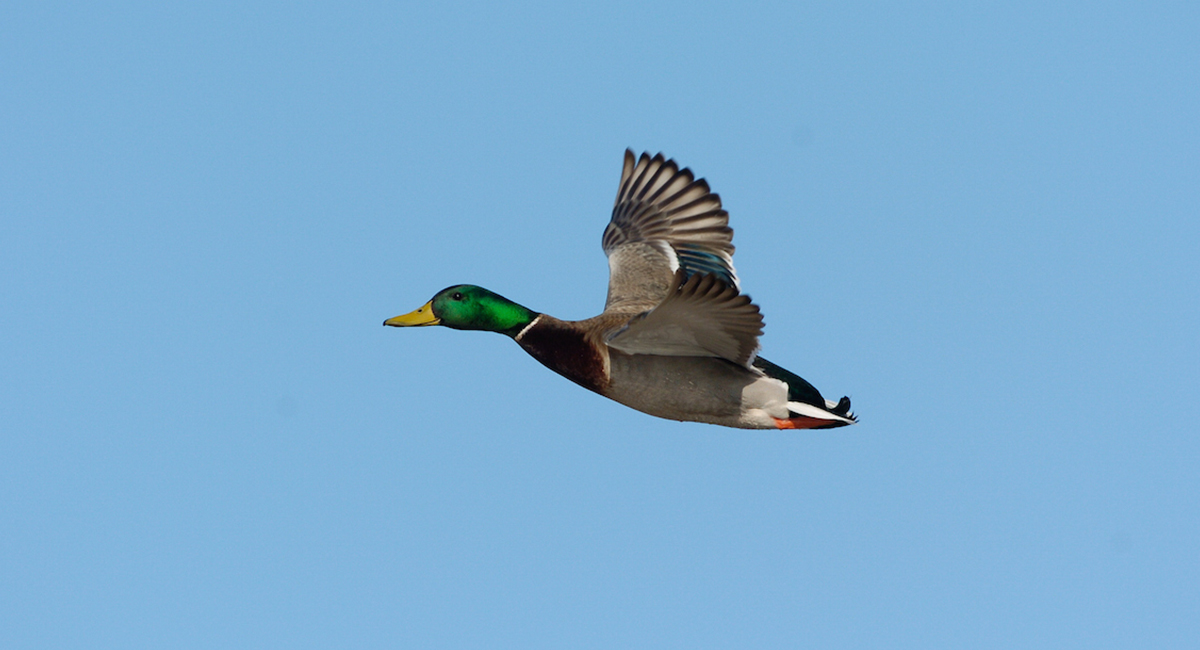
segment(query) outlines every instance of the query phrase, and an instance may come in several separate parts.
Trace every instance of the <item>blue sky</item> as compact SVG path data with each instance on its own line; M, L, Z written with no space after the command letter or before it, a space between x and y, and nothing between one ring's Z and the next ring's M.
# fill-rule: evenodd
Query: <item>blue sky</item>
M1187 648L1200 638L1200 344L1200 12L1190 3L870 3L714 5L687 3L523 4L113 3L108 5L13 3L0 11L0 304L0 646L15 648L410 647L511 648ZM751 432L653 419L574 387L495 334L380 327L452 283L473 282L560 318L587 318L602 309L608 270L599 246L626 149L665 153L709 180L730 212L742 285L765 313L764 356L803 375L829 396L851 395L862 424L828 432Z

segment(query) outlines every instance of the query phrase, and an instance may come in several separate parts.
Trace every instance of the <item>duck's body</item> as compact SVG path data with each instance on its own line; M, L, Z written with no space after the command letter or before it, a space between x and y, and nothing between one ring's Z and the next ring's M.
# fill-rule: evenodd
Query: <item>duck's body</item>
M838 408L836 404L826 403L808 383L798 377L792 376L793 394L789 400L789 385L784 375L791 374L763 359L756 358L751 369L716 357L628 354L603 344L605 335L626 326L629 319L623 316L603 315L582 321L564 321L539 313L533 322L513 337L522 348L542 364L583 387L644 413L667 419L702 422L737 428L826 428L846 425L848 401L842 419L832 420L818 416L822 412ZM819 405L796 401L805 398L820 400ZM795 410L788 410L790 400Z
M791 429L840 427L857 422L846 397L836 403L825 400L808 382L756 355L763 322L758 307L740 292L731 257L733 250L727 214L705 182L659 155L652 158L645 154L635 164L632 152L627 150L618 199L603 241L611 268L607 307L601 315L581 321L565 321L532 311L482 288L464 284L445 289L417 311L384 322L393 326L444 325L452 328L495 331L511 337L537 361L583 387L635 409L658 417L741 428Z

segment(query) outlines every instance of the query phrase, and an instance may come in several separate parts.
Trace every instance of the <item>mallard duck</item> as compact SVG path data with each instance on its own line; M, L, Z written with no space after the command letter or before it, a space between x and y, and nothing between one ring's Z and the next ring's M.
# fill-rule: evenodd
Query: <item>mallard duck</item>
M662 418L752 429L820 429L856 424L847 396L836 402L826 400L808 381L756 355L764 321L759 309L741 290L733 264L732 231L718 195L711 192L707 183L662 155L636 157L626 149L617 198L601 242L611 270L606 305L601 315L581 321L565 321L524 307L486 289L471 284L446 287L418 310L386 320L383 325L401 327L441 325L454 329L492 331L510 337L540 363L581 386L644 413Z

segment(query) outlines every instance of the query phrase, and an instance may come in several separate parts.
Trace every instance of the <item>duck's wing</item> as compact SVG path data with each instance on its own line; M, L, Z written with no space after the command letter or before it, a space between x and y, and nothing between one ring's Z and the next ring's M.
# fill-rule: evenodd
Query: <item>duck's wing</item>
M630 354L648 354L664 356L696 356L719 357L747 367L752 363L758 348L758 338L763 330L763 321L759 308L733 287L726 284L715 274L695 274L688 278L682 268L673 276L677 287L654 308L634 317L622 328L608 336L606 342L611 347Z
M704 179L695 179L693 173L659 154L652 157L644 152L635 162L634 153L626 149L622 175L610 222L604 232L602 242L610 266L610 277L605 311L636 312L653 308L675 289L674 276L681 269L688 278L697 274L711 274L736 292L740 287L733 263L732 229L728 225L728 213L722 209L719 196L711 192Z

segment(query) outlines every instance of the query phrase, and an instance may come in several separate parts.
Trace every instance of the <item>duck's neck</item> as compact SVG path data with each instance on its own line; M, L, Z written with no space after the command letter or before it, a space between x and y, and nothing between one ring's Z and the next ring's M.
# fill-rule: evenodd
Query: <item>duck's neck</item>
M517 303L507 302L507 304L493 311L495 322L494 331L499 332L513 339L541 315Z

